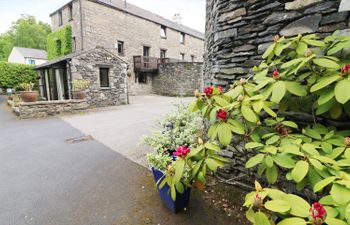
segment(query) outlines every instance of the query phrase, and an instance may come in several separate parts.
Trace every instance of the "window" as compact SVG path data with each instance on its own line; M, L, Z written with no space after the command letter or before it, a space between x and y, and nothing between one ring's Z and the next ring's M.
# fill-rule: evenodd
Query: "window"
M165 26L161 26L160 34L161 38L167 39L165 38L167 38L166 31L166 27Z
M143 46L143 56L144 56L148 57L150 54L150 47L146 46Z
M161 49L160 52L160 58L162 59L166 58L166 50L165 49Z
M181 32L180 35L180 43L183 44L185 43L185 33Z
M109 68L100 68L100 72L99 76L100 80L100 87L109 87Z
M72 3L68 5L68 13L69 21L73 20L73 14L72 7Z
M59 26L63 25L62 15L62 11L60 10L58 13L58 20Z
M180 60L184 61L185 59L185 54L184 53L180 53Z
M140 73L137 73L136 80L138 83L147 83L147 73L142 72L138 72Z
M191 62L195 62L195 55L191 55Z
M117 44L118 55L121 56L125 55L124 54L124 42L122 41L118 41Z
M28 64L33 65L35 65L35 60L33 59L29 59L28 62Z

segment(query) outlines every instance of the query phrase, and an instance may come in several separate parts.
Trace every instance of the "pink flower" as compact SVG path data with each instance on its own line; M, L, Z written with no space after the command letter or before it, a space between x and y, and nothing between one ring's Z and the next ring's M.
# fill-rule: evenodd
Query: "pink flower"
M204 88L204 92L207 97L211 96L213 92L213 88L210 86Z
M311 220L315 223L313 224L319 225L323 224L327 216L327 213L323 205L318 202L314 202L316 203L313 203L311 209L310 207L310 212Z
M346 64L348 65L344 65L340 70L343 74L347 73L350 69L350 64Z
M279 73L278 69L276 69L272 72L274 73L272 74L274 79L278 79L280 77L280 73Z
M189 152L190 152L190 148L189 148L185 145L181 145L183 146L178 146L176 151L174 152L173 153L174 156L181 157L186 157Z
M219 119L223 121L226 121L227 119L227 112L223 109L219 109L216 114L217 119Z

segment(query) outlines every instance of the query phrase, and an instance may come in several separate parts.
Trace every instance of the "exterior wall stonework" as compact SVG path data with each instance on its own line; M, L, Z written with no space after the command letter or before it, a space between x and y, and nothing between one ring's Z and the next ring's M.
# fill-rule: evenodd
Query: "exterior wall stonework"
M86 100L90 107L100 107L118 105L123 104L127 104L127 99L126 74L127 64L123 61L117 57L113 56L112 54L101 48L96 48L95 50L84 53L72 58L71 63L71 71L73 80L78 79L83 79L91 81L88 91L87 89L87 96ZM99 76L100 68L109 68L109 87L100 87L100 83Z
M196 63L180 62L175 63L171 63L163 64L159 66L159 73L153 77L153 91L157 94L175 96L193 96L195 89L202 89L202 69L203 63Z
M18 105L19 106L14 108L15 114L21 119L41 118L67 113L71 113L78 112L86 110L89 106L85 100L63 100L59 101L42 101L27 103L22 103Z
M255 0L249 0L245 1L241 0L207 0L206 27L204 66L204 79L206 84L211 85L229 85L234 80L236 80L250 72L252 67L260 63L262 54L273 40L274 35L278 34L282 36L292 36L300 34L315 33L324 36L338 29L344 29L349 27L349 19L348 12L338 12L340 0L327 1L313 0L304 1L296 0L263 0L259 1Z
M114 45L119 41L124 41L124 55L122 56L129 64L130 75L128 81L130 94L143 94L152 92L152 76L147 76L147 84L138 83L133 70L133 56L138 55L143 55L143 46L150 46L150 57L160 57L160 50L165 49L167 58L179 59L181 53L185 53L185 61L191 61L191 55L195 55L195 61L201 62L203 60L204 48L204 40L185 34L185 44L180 44L180 32L169 28L166 29L167 39L161 38L160 33L161 25L119 10L87 0L81 0L82 7L83 31L83 39L84 50L95 48L97 46L102 46L116 54L118 53ZM66 16L68 16L68 8L63 8L63 24L67 23L71 23L76 41L76 45L80 47L80 31L81 33L80 25L79 0L73 1L73 21L67 21ZM51 17L54 30L58 28L58 13L54 13Z

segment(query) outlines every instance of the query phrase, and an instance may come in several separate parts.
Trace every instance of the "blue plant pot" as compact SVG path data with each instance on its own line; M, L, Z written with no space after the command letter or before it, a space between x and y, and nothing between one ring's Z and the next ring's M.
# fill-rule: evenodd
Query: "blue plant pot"
M166 184L160 189L161 188L157 187L160 197L162 201L169 210L174 213L177 213L181 211L188 206L190 195L190 190L189 188L185 189L184 193L180 194L182 193L177 192L176 195L176 200L174 201L172 200L168 184ZM158 182L162 178L164 174L160 171L154 168L152 168L153 175L156 183Z

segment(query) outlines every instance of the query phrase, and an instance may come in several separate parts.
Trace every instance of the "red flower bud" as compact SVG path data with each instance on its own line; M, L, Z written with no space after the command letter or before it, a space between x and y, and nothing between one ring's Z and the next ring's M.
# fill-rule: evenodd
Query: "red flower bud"
M276 69L272 72L274 73L272 74L274 79L278 79L280 77L280 73L279 73L278 69Z
M318 202L314 202L316 203L313 203L311 208L310 209L310 218L312 222L316 225L320 225L323 224L327 216L327 213L323 205Z
M220 92L221 92L222 94L223 90L222 86L219 86L217 87Z
M257 193L254 197L253 202L253 206L258 207L260 207L261 206L263 202L262 197L258 194Z
M344 65L340 70L343 74L348 73L348 72L350 69L350 64L346 64L348 65Z
M204 88L204 92L207 97L211 96L213 92L213 88L209 86Z
M227 119L227 112L223 109L219 109L216 114L217 119L219 119L223 121L226 121Z

